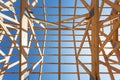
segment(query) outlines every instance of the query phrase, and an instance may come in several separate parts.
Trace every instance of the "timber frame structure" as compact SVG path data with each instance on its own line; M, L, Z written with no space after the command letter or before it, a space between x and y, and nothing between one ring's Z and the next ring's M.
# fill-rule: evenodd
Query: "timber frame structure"
M120 76L120 28L119 30L120 24L120 3L119 5L120 0L66 0L69 1L73 1L73 5L64 6L63 4L65 0L52 0L53 1L57 1L57 6L45 4L50 0L35 0L31 1L27 0L11 0L3 1L5 0L0 0L0 80L4 80L6 76L11 75L19 75L18 80L31 80L30 77L32 75L38 75L35 80L42 80L42 75L53 74L57 74L57 80L63 80L62 75L68 74L76 74L77 76L76 80L105 80L103 75L108 76L107 80L117 80L116 74ZM43 70L45 64L52 65L57 65L58 70L53 72L48 70L48 72ZM62 67L65 65L75 65L76 71L64 71ZM68 59L74 58L76 60L73 62L67 62L61 59L64 57L73 57ZM57 61L44 61L46 56L49 57L57 57ZM69 12L65 14L64 11L71 9L73 14L69 14ZM83 74L89 76L88 79L81 78ZM45 50L52 50L56 49L58 51L50 53L50 51ZM56 14L49 13L48 11L52 11L57 13ZM58 46L52 46L53 42ZM70 45L66 46L64 45L70 42ZM35 62L30 60L36 58ZM52 38L57 36L57 39ZM46 44L51 43L51 46ZM57 20L52 19L56 17ZM38 71L35 69L39 67ZM34 10L37 9L38 13ZM51 17L50 19L47 17ZM38 11L41 10L41 12ZM48 32L51 31L51 33ZM73 51L68 50L74 50Z

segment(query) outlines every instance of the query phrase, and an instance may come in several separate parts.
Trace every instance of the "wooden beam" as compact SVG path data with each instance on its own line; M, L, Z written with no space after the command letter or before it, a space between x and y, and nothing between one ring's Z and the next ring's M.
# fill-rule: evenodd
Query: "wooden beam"
M28 23L27 16L25 14L25 9L27 6L27 0L21 0L20 3L20 13L21 11L20 16L20 68L19 75L20 73L19 80L23 80L28 76L27 67L27 62L28 48L27 49L28 45L28 32L27 34L28 28Z
M117 73L120 73L120 69L118 69L112 66L109 66L109 67ZM99 61L101 65L102 64L105 66L107 66L103 61Z
M8 20L17 24L18 24L20 23L16 20L2 13L0 13L0 17L1 17Z
M61 19L61 0L58 0L58 4L59 8L58 9L59 11L58 16L59 14L58 21L58 80L61 80L61 28L60 30L61 26L61 21L60 23Z
M44 39L42 47L42 55L44 60L44 55L43 57L45 50L46 45L46 41L45 41L47 36L47 32L46 27L47 27L47 23L46 23L45 23L44 27L45 25L44 38ZM46 14L46 9L45 0L42 0L43 9L44 15L44 21L46 22L46 19L47 21ZM43 70L43 64L42 66L43 61L43 59L40 64L40 67L39 72L42 72ZM43 75L39 74L38 80L41 80L42 76Z
M119 20L113 24L117 27L114 27L109 34L108 37L107 36L101 47L100 46L100 50L102 50L104 46L105 46L108 41L110 41L111 38L117 29L119 28L120 24L120 20Z
M74 50L75 54L76 64L77 76L77 80L80 80L79 68L78 59L77 50L76 45L75 32L74 28L75 22L75 20L73 20L72 28L73 27L72 33L74 46ZM74 10L74 16L75 18L76 12L77 0L74 1L74 7L75 5Z
M79 15L69 18L59 21L62 23L72 20L74 20L80 18L87 17L89 15L87 14L83 14Z
M114 76L112 71L110 67L110 66L107 55L106 54L104 49L102 49L102 53L105 61L106 66L109 72L109 74L111 78L111 80L114 80ZM102 43L99 37L100 43L100 47L102 44Z
M93 9L94 13L93 11L94 14L92 18L92 47L91 45L92 49L92 75L94 79L95 80L100 80L99 75L99 0L92 0L93 2L92 3L93 7L94 11Z
M119 34L118 31L119 27L118 30L117 28L113 35L112 40L112 44L114 49L118 44L118 38ZM116 51L116 55L119 63L120 63L120 58L119 47ZM120 16L118 14L120 13L117 11L111 12L112 15L115 15L113 14ZM117 27L116 26L114 23L118 21L118 19L114 19L116 20L113 20L112 24L113 22L113 28ZM115 3L115 5L119 5L119 2L116 0Z
M87 9L89 12L91 8L90 7L86 1L84 0L80 0Z
M120 5L118 4L113 3L113 2L108 0L104 0L105 2L106 3L116 10L119 11L120 11Z
M38 0L33 0L33 2L29 4L28 8L30 8L30 9L34 7L35 7L35 6L38 2Z

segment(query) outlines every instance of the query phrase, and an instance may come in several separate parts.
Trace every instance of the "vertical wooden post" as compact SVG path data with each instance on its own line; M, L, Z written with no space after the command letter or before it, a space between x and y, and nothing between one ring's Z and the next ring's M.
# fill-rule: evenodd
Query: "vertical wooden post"
M27 49L28 43L28 32L27 34L28 28L28 22L27 18L25 14L25 9L27 4L27 0L19 0L21 1L20 6L20 13L21 11L20 16L20 75L19 80L24 80L27 76L27 62L28 48Z
M94 11L94 13L92 19L92 76L93 78L91 79L96 80L100 80L99 77L99 0L91 0L93 1L92 4L93 2L93 7L92 11Z

